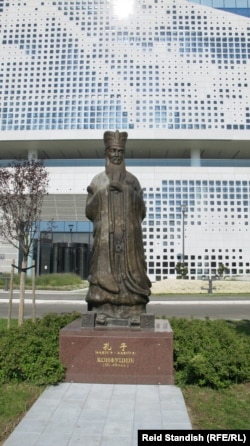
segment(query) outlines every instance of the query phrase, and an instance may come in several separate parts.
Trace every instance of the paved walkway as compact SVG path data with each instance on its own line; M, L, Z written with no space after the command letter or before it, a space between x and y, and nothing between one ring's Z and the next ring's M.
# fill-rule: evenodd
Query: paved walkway
M4 446L118 446L137 446L137 429L174 429L179 430L192 428L181 390L177 386L165 385L130 385L61 383L57 386L48 387L31 408L4 444Z

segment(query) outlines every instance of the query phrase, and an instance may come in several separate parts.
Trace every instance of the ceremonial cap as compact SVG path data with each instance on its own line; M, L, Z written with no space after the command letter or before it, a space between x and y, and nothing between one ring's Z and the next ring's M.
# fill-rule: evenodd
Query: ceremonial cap
M126 132L120 132L117 130L114 132L110 131L106 131L104 134L104 139L105 149L107 149L111 147L116 147L123 148L125 151L126 140L127 142L128 133Z

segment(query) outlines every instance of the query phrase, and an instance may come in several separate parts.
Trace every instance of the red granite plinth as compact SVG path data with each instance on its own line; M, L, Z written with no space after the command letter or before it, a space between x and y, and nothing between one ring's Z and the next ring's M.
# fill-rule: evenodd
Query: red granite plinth
M89 383L126 384L174 384L173 361L173 333L168 320L155 320L155 329L148 329L120 327L110 328L105 327L85 328L81 327L81 320L76 320L62 329L60 333L60 358L63 364L66 368L66 382Z

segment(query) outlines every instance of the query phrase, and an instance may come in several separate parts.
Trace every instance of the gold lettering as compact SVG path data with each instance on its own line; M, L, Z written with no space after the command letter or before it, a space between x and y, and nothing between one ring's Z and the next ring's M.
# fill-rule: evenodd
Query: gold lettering
M134 364L135 361L134 358L130 358L108 357L97 357L96 359L97 363L100 363L104 365L119 366Z
M103 344L103 350L106 351L111 351L112 349L112 348L109 343L110 342L107 342Z
M120 349L123 353L127 347L127 344L124 342L120 344Z

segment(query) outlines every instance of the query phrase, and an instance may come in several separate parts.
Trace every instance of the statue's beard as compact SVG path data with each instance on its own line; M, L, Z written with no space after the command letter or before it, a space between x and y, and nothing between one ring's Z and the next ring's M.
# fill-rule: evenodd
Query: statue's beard
M106 159L106 168L105 166L106 173L111 179L119 181L124 173L125 173L126 168L125 167L125 163L124 159L120 164L114 164L108 159Z

